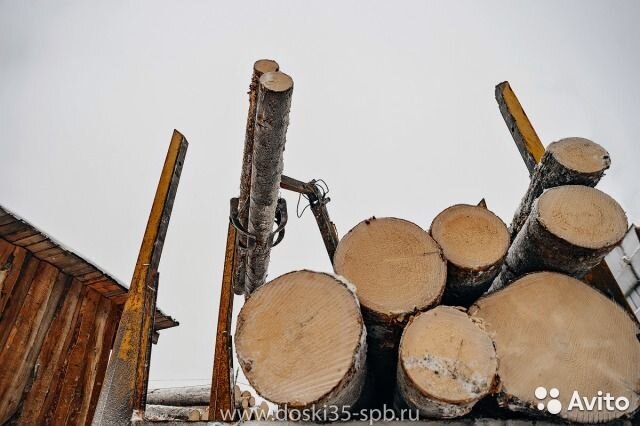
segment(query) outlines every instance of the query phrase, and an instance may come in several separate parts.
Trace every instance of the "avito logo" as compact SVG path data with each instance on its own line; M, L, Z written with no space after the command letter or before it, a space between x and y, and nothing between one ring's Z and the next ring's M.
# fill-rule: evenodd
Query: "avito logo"
M578 391L574 390L566 409L568 411L576 410L581 411L613 411L615 410L624 411L628 409L630 405L630 401L625 397L616 397L607 392L598 391L596 396L591 398L581 397ZM551 388L548 392L545 387L540 386L535 389L534 394L537 399L541 401L545 401L548 397L552 398L548 402L539 402L536 407L541 411L546 409L550 414L558 414L562 409L562 404L558 398L560 394L558 388Z

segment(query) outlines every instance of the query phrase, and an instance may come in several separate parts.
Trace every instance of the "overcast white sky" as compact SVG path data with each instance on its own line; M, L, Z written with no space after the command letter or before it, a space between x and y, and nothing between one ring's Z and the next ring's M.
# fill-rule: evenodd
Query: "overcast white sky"
M182 322L180 327L163 332L152 356L151 387L207 383L210 378L229 198L237 195L247 106L246 92L254 59L274 58L295 81L284 173L299 179L324 178L331 187L330 213L341 235L370 215L403 217L427 228L436 214L454 203L477 203L482 197L507 224L527 186L528 174L494 101L494 84L509 79L544 143L568 136L589 137L609 150L613 165L599 187L619 200L633 222L640 222L640 119L640 25L640 2L583 2L277 2L57 1L0 1L0 202L129 283L172 128L184 132L190 144L162 259L159 306ZM296 196L286 193L291 217L284 242L273 251L270 277L299 268L328 271L331 267L311 214L295 219Z

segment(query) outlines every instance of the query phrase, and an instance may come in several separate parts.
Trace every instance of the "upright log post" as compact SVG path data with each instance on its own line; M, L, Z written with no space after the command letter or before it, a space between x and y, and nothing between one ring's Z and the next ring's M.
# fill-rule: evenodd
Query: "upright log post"
M258 92L260 78L265 72L279 71L279 66L276 61L265 59L255 61L254 65L252 77L249 89L249 107L246 128L243 158L240 182L240 190L238 204L238 219L243 229L247 228L249 212L249 200L251 185L252 164ZM247 243L246 237L240 236L235 248L233 282L233 290L236 294L240 295L244 293L244 284L246 271Z
M282 72L266 72L260 79L254 138L248 230L255 238L255 245L249 248L245 284L245 293L248 297L255 289L265 284L272 241L272 230L275 217L283 165L283 154L286 138L293 87L293 79Z
M144 414L150 352L149 348L152 343L153 309L155 303L158 267L188 143L182 134L174 130L157 189L136 264L127 298L119 324L115 342L92 424L96 426L129 425L133 418L141 420Z

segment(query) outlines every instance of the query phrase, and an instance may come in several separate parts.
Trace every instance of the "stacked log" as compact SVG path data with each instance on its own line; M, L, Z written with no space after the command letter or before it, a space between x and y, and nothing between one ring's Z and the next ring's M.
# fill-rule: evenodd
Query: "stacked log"
M208 406L202 406L198 407L192 406L177 406L157 405L147 404L145 410L145 419L151 421L173 421L177 420L188 421L193 421L206 420L208 417Z
M639 327L623 309L589 286L569 276L551 272L538 272L522 277L503 290L480 299L469 311L473 318L479 319L494 340L498 361L498 373L501 383L498 400L501 405L510 409L536 415L543 413L556 414L565 420L588 423L604 422L631 415L640 408L640 356ZM613 410L596 409L590 410L569 409L569 403L575 391L583 398L590 400L609 394L616 398L625 397L630 403L617 405ZM535 392L538 387L558 390L549 397L546 392ZM548 404L555 397L560 403Z
M328 406L344 407L353 405L359 397L365 377L366 347L366 333L358 301L350 284L340 278L327 274L308 271L297 271L280 276L256 290L243 306L239 315L235 337L237 356L246 377L257 393L267 400L279 405L297 409Z
M547 270L561 272L580 278L600 262L607 253L622 240L628 227L625 213L616 201L606 194L594 188L578 185L568 185L549 189L536 201L527 220L511 245L500 273L493 282L489 292L500 289L522 274L529 272Z
M403 219L374 217L360 223L341 239L336 250L334 261L334 272L347 278L356 287L368 333L370 382L367 387L369 399L363 404L378 406L384 403L391 404L395 385L395 372L397 364L397 351L402 329L412 314L431 308L439 303L444 290L446 279L446 263L442 256L441 249L428 233L417 225Z
M509 248L509 236L507 228L502 220L484 206L477 206L458 204L448 208L436 216L431 225L430 234L440 246L447 261L447 279L445 291L442 302L448 305L468 306L487 290L498 273Z
M417 409L422 416L434 418L449 418L458 417L469 413L476 402L494 390L496 383L497 359L493 342L487 333L460 308L440 306L411 318L405 329L400 343L399 362L397 375L398 385L398 394L411 409Z
M563 185L581 185L595 187L610 165L610 158L608 152L599 145L585 138L572 137L559 140L550 144L542 158L532 174L529 187L516 212L509 229L511 241L513 241L524 224L536 199L547 189Z
M210 386L188 386L190 387L166 388L153 389L147 392L147 404L155 405L176 406L205 406L209 404L210 394L211 390Z

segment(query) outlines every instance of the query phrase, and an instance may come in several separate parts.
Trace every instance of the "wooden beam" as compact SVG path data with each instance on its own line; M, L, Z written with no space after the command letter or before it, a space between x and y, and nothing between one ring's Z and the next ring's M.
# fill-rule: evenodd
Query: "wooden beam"
M506 80L495 87L495 96L501 112L507 126L531 175L536 166L541 159L545 149L515 94Z
M147 384L147 375L153 323L153 308L150 301L155 299L158 267L183 164L188 145L187 140L178 131L174 130L149 217L117 333L112 355L110 360L92 424L97 425L129 424L135 411L135 416L143 416Z
M233 397L231 379L233 368L233 360L231 354L231 326L233 306L233 298L232 285L236 232L234 227L230 222L228 229L219 307L217 326L211 392L210 390L209 421L225 421L224 414L233 412Z

